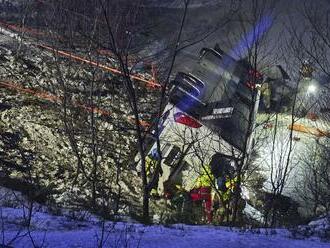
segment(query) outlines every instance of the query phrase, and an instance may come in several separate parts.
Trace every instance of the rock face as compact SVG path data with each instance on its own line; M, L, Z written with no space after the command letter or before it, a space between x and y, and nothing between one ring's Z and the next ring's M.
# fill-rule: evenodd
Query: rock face
M51 54L37 48L28 40L22 42L0 32L0 177L33 185L41 191L46 191L46 200L60 205L87 207L91 204L104 207L108 214L120 211L126 212L140 204L140 180L131 170L135 168L129 163L130 157L134 151L135 136L131 120L133 116L126 98L126 94L121 79L113 75L68 60L56 58ZM153 92L137 85L139 96L139 104L145 108L141 117L147 120L151 118L152 108L148 102L154 100Z

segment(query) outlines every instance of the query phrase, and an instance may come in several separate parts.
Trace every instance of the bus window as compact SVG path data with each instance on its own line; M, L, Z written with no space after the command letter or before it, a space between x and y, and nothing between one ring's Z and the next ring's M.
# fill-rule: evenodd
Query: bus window
M188 74L190 79L199 90L203 89L205 86L204 82L196 77L196 76L190 73Z
M167 151L168 152L172 145L167 143L166 143L163 148L162 151L163 158L164 157L168 156L167 155Z
M170 166L174 166L177 160L177 159L181 153L180 148L174 145L170 152L169 153L166 157L164 161L164 163Z

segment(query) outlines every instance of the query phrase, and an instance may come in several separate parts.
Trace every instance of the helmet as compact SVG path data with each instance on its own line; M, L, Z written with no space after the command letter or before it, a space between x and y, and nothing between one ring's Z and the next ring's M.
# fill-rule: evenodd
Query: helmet
M160 158L159 154L157 150L157 148L153 148L155 149L152 149L150 155L153 159L158 160Z
M305 59L302 61L302 65L311 65L311 63L309 59Z

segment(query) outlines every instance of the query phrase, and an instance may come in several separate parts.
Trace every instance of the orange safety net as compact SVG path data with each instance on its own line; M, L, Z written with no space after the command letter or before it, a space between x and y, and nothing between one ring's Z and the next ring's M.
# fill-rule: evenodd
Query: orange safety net
M17 92L32 95L40 99L46 100L51 102L54 103L61 103L63 100L63 98L49 93L48 92L26 88L18 84L11 81L0 81L0 86L9 89L17 91ZM72 104L76 107L83 109L84 111L97 113L104 116L111 116L111 112L108 111L103 109L86 105L78 102L75 102ZM146 121L140 120L140 125L145 128L149 128L150 127L150 123ZM128 121L133 124L135 124L135 119L132 117L128 117Z

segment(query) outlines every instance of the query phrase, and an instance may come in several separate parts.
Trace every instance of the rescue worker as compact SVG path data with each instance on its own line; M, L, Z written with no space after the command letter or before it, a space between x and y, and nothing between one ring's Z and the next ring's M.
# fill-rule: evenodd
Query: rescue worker
M226 175L225 178L225 186L224 190L221 190L224 202L225 201L229 201L231 198L232 192L233 194L236 187L237 181L237 177L231 178L230 176Z
M299 71L301 76L304 78L311 78L312 76L314 71L315 71L314 67L313 67L311 62L307 59L306 59L302 61L302 64Z
M214 172L213 174L209 165L205 165L202 169L200 175L197 179L192 190L190 192L191 201L197 203L202 201L202 206L204 214L208 222L212 221L213 214L219 210L220 220L222 220L225 215L226 211L229 209L229 205L233 195L237 182L237 177L232 177L232 173L229 168L224 169L224 165L220 170L223 174L215 178ZM216 198L213 190L212 189L215 185L220 195L221 200ZM226 164L224 160L222 165ZM222 167L219 164L218 168ZM215 204L213 204L213 199L214 201ZM213 206L213 212L212 209L212 204ZM229 164L226 165L230 166Z
M231 218L235 207L235 204L237 204L237 214L242 212L245 207L246 203L240 196L237 202L235 199L235 191L239 189L239 196L240 194L240 188L237 188L237 177L233 177L233 178L226 176L225 186L225 190L220 190L218 189L219 194L215 194L214 198L213 213L215 220L220 221L218 222L230 221ZM240 213L237 217L240 218Z
M213 197L213 214L218 216L218 221L222 222L225 216L228 216L228 211L230 210L230 206L233 195L237 185L237 178L234 172L234 167L232 158L219 153L215 153L210 161L212 172L215 178L216 186L216 193Z
M212 197L211 193L212 183L215 180L209 165L207 165L202 168L200 175L197 179L192 190L190 191L190 195L192 202L202 202L202 205L204 213L208 222L212 222Z
M151 178L152 177L155 170L158 162L159 162L160 157L157 151L157 148L154 148L151 152L151 153L146 156L146 173L149 178ZM151 187L152 187L151 193L149 193L153 196L158 196L157 187L158 185L159 175L156 175L157 178L156 179L154 183ZM160 175L162 172L163 171L160 171Z
M268 111L270 110L271 91L270 87L268 82L265 82L261 85L260 89L261 95L261 99L260 103L262 104L262 109Z

